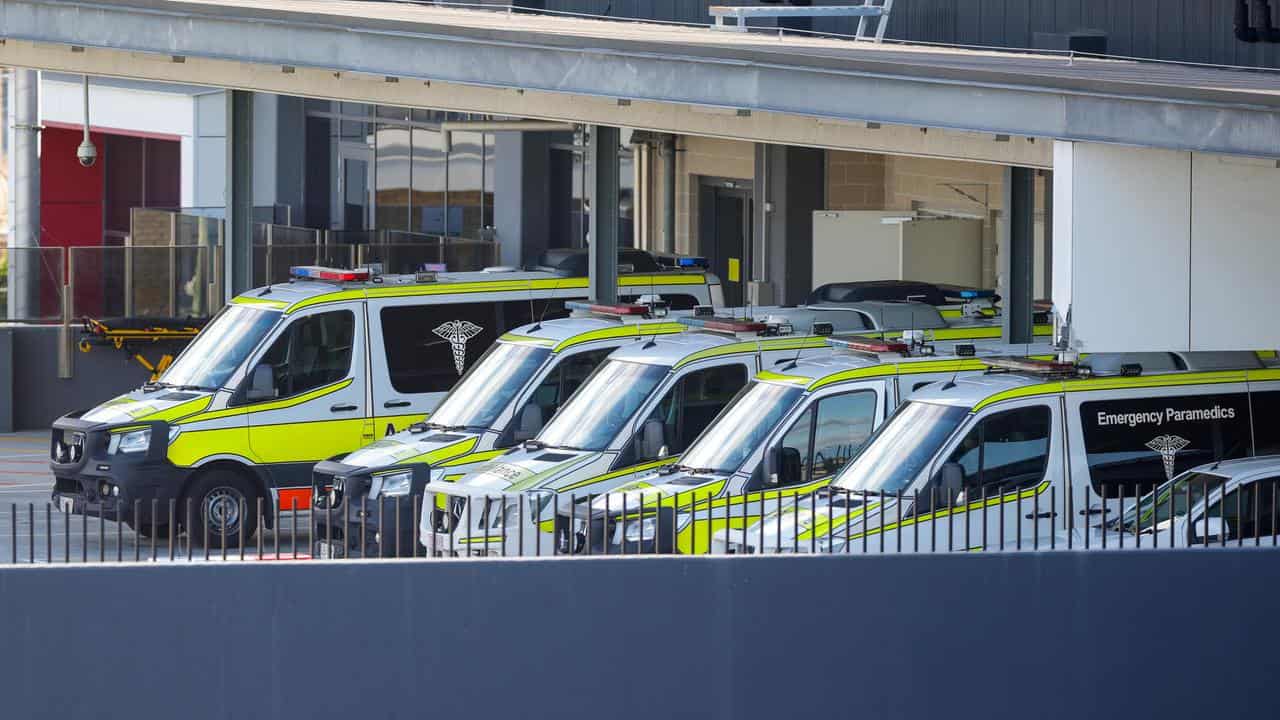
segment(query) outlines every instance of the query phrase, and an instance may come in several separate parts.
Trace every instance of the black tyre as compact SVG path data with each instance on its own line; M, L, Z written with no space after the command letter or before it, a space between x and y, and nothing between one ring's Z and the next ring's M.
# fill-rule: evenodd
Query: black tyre
M247 544L257 531L258 521L256 514L258 493L253 484L242 474L231 469L217 468L203 473L196 478L188 490L186 498L191 500L192 513L191 526L188 530L194 543L207 543L210 548L222 548L224 536L227 548L239 547L242 523L244 540ZM183 507L187 504L184 498Z

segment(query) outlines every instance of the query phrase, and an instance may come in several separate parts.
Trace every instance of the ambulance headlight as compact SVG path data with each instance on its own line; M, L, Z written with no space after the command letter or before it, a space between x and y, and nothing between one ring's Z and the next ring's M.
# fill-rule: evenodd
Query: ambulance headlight
M119 433L113 433L110 438L108 446L108 454L125 454L146 452L149 448L151 433L151 428L145 428Z
M625 524L623 536L627 542L639 542L643 539L655 539L657 535L657 518L652 516L637 520L629 521Z
M406 496L409 492L412 484L412 472L407 470L377 476L379 488L374 495L384 497Z

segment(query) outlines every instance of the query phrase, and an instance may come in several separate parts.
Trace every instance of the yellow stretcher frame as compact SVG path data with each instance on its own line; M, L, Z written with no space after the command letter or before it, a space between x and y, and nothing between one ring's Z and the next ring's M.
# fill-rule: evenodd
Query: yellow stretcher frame
M127 328L113 327L104 321L86 317L83 321L83 330L77 346L81 352L88 353L96 346L109 346L126 353L151 374L150 380L155 382L173 361L174 356L166 351L154 363L143 354L138 346L153 345L164 342L186 342L195 337L202 328L195 324L176 323L168 326L158 324Z

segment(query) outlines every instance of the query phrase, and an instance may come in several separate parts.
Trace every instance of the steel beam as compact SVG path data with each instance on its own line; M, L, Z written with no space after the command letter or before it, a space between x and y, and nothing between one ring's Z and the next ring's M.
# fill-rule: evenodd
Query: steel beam
M40 315L39 269L42 265L39 256L40 222L39 93L40 78L37 70L14 70L13 169L12 191L14 195L14 210L9 259L8 318L15 320L31 320Z
M253 93L236 90L228 92L226 128L226 223L227 233L225 242L226 264L228 281L225 285L226 300L252 287L253 193L252 183L253 135Z
M0 25L5 38L189 58L223 59L242 63L406 79L776 113L970 131L1272 157L1280 154L1280 95L1264 76L1248 83L1179 82L1179 75L1205 71L1159 65L1162 81L1127 65L1080 62L1062 67L959 53L949 58L913 58L904 53L856 53L837 48L745 43L738 47L668 40L634 30L609 37L525 28L498 13L486 25L427 8L389 12L390 3L369 3L366 17L344 16L317 3L219 4L149 0L82 1L6 0L0 7ZM196 73L176 73L183 82L208 83ZM4 52L6 63L26 64L20 52Z
M1035 173L1034 169L1014 167L1005 172L1009 213L1007 252L1002 253L1002 273L1005 285L1002 300L1002 323L1004 342L1024 344L1033 342Z
M593 126L590 133L589 154L590 229L589 234L589 296L594 303L611 304L617 302L619 198L620 186L619 180L620 162L619 152L620 132L617 127Z

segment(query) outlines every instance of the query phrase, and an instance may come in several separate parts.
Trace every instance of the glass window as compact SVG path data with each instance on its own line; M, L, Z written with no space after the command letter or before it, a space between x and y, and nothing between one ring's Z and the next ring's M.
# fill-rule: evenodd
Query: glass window
M577 353L562 359L533 392L520 413L515 416L506 445L514 444L535 437L553 416L559 408L583 383L611 352L613 347Z
M1146 529L1164 522L1173 517L1184 517L1190 508L1194 508L1207 494L1211 494L1227 480L1223 476L1207 473L1188 472L1171 481L1165 483L1155 492L1146 494L1137 504L1130 507L1123 516L1122 525L1129 530Z
M854 459L840 472L835 484L846 490L895 493L899 490L906 490L921 470L928 466L940 448L969 414L969 409L964 407L918 402L907 402L882 426Z
M482 224L483 162L483 134L474 132L452 132L452 145L448 160L448 235L477 238Z
M496 343L464 376L430 417L430 424L452 428L486 429L490 427L515 396L537 372L551 354L551 349L535 345L511 343Z
M606 449L670 370L668 366L619 361L607 361L599 367L560 410L537 438L548 446L596 451Z
M1268 421L1264 419L1280 417L1280 391L1253 392L1250 397L1252 417L1256 419L1253 425L1254 441L1255 445L1254 454L1261 455L1280 454L1280 422Z
M871 391L860 391L823 398L818 402L810 479L822 479L836 474L865 444L873 432L875 419L876 395Z
M502 329L497 326L494 303L455 303L384 307L380 312L382 335L391 384L397 392L409 394L447 391L454 385L474 360L493 344Z
M988 416L964 438L948 460L960 465L964 471L964 488L966 495L976 496L984 486L990 494L1036 485L1043 479L1049 456L1051 424L1051 413L1048 407L1037 405L998 413Z
M408 230L410 210L410 130L406 127L384 125L378 129L375 136L376 148L375 186L376 228L390 230Z
M445 224L446 158L442 148L441 134L437 131L417 128L411 130L412 154L412 206L411 231L439 235L445 234Z
M804 394L803 388L758 382L750 385L731 402L721 414L686 451L681 459L681 465L707 472L734 473L765 440L782 418Z
M1250 445L1249 400L1245 393L1234 394L1196 395L1156 398L1130 398L1082 403L1080 410L1084 441L1093 488L1100 494L1105 485L1109 497L1116 497L1121 492L1130 497L1140 494L1188 469L1205 463L1249 455Z
M290 397L346 378L350 368L354 336L354 314L348 309L304 317L295 321L276 340L259 362L272 367L277 397Z
M642 462L682 453L746 384L748 379L748 372L745 365L734 364L707 368L688 373L677 382L654 408L641 426L633 443L635 450L634 462Z
M238 305L227 305L190 343L160 378L160 382L173 386L214 389L223 387L232 374L239 368L281 318L281 313Z

